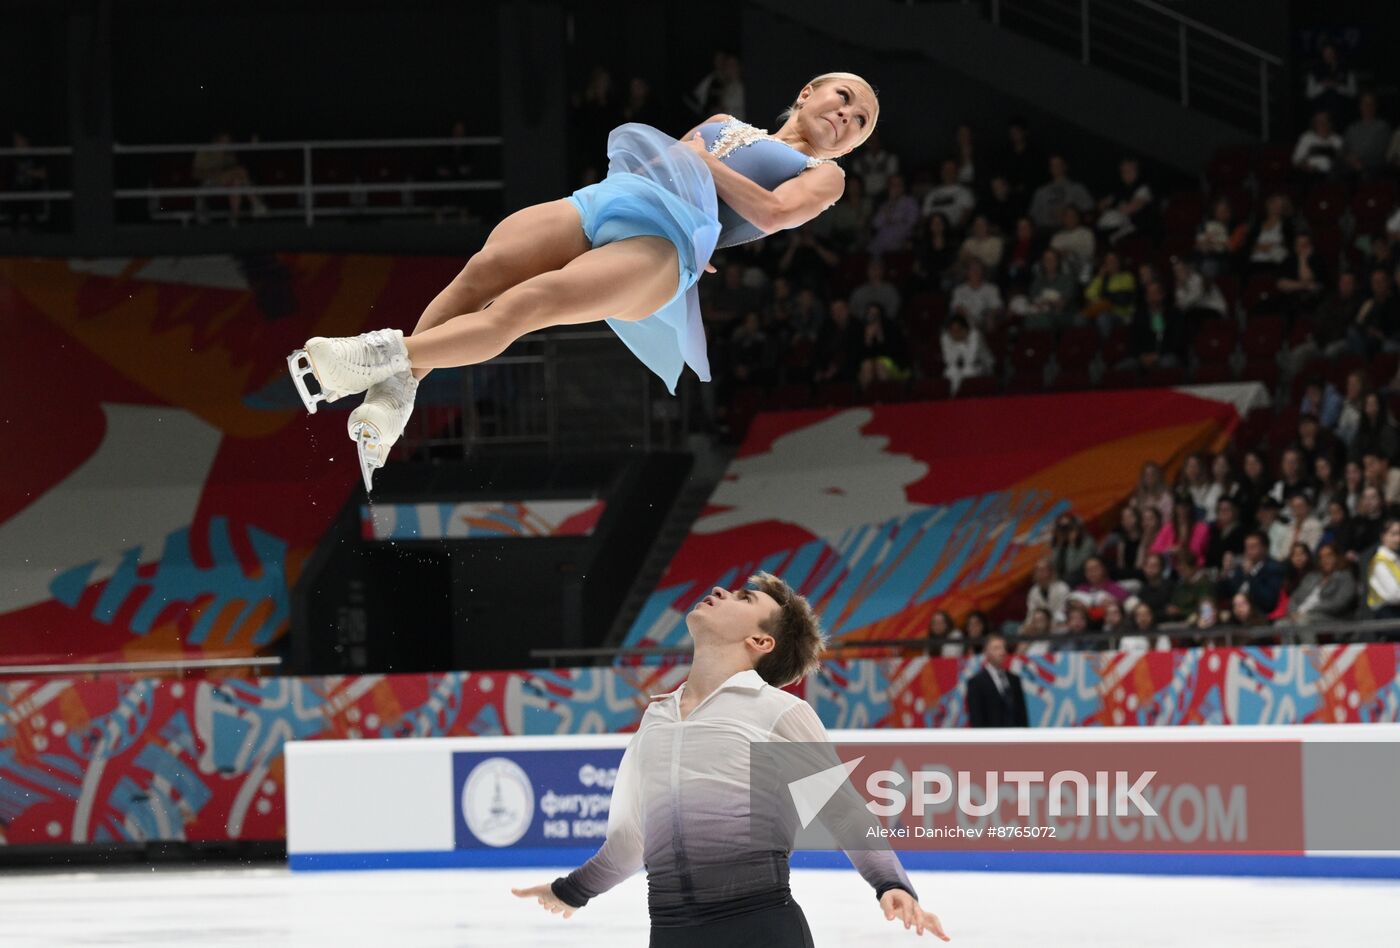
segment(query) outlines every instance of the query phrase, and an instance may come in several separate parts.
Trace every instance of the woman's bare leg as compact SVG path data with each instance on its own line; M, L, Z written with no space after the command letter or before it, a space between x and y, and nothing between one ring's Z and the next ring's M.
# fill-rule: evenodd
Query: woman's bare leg
M579 255L561 269L539 274L499 294L490 308L446 321L405 340L414 370L482 363L504 351L514 340L530 332L552 326L592 322L611 317L635 321L651 315L675 294L679 275L676 247L661 237L645 236L617 241Z
M461 315L479 312L505 291L535 276L559 269L591 248L584 235L576 208L568 200L558 200L525 208L506 217L492 231L483 247L469 259L463 269L426 307L413 330L415 336ZM414 376L421 379L431 370L414 366Z

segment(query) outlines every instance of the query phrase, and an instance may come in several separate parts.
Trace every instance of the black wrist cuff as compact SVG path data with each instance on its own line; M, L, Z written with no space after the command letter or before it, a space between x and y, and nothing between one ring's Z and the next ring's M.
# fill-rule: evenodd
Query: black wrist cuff
M888 882L882 884L876 888L876 893L877 901L883 898L883 895L889 891L898 889L904 891L918 902L918 897L912 888L900 882Z
M551 883L551 889L555 897L572 908L580 908L586 905L589 899L578 886L571 882L568 877L559 877Z

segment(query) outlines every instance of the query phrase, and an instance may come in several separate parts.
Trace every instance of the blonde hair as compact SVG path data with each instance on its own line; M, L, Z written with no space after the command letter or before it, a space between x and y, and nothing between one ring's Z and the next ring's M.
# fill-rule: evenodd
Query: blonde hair
M806 84L815 89L832 82L841 81L856 83L865 87L872 99L870 121L856 147L866 141L878 123L880 105L877 90L866 80L857 74L846 72L829 72L815 77ZM777 116L779 125L785 124L796 111L800 99L795 99L792 105Z

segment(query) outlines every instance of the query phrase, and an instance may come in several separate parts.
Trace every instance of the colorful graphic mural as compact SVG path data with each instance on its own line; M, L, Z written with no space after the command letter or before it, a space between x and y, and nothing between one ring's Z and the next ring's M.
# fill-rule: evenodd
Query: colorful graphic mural
M505 539L591 535L606 508L606 501L587 498L581 499L515 501L491 501L460 503L379 503L361 506L361 535L364 540L387 541L426 539Z
M1268 400L1261 385L1247 384L1192 388L1040 396L760 414L713 496L628 633L628 645L674 645L685 640L684 613L713 586L735 587L760 568L778 574L802 592L825 618L827 633L836 640L890 639L922 636L934 611L946 609L958 616L975 608L989 609L1025 580L1047 544L1053 519L1067 509L1091 520L1109 512L1129 495L1148 459L1173 467L1192 452L1221 448L1247 408Z
M672 691L684 680L688 667L598 668L547 671L242 680L42 680L0 682L0 845L166 840L211 841L280 839L284 836L282 747L286 740L629 732L635 728L651 695ZM1070 652L1017 660L1033 727L1072 726L1400 722L1400 644L1188 650L1147 654ZM803 686L807 697L830 728L963 726L964 683L979 667L977 660L919 659L831 661Z
M304 254L254 258L213 257L83 261L0 259L0 303L12 341L0 356L0 397L8 406L5 435L23 449L0 480L0 664L250 654L275 641L287 631L290 589L315 545L358 481L358 472L342 415L354 398L307 418L286 375L284 356L308 336L352 334L390 322L408 327L431 295L459 269L460 260Z

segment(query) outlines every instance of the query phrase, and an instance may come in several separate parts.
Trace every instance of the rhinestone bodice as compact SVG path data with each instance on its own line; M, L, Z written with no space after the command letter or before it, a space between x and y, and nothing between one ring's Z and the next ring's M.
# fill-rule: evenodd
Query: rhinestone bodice
M732 118L725 122L713 122L700 126L698 130L709 152L729 167L770 191L803 171L831 161L827 159L808 156L763 130ZM721 248L732 246L762 237L764 233L721 200L718 207L722 230L717 246Z

